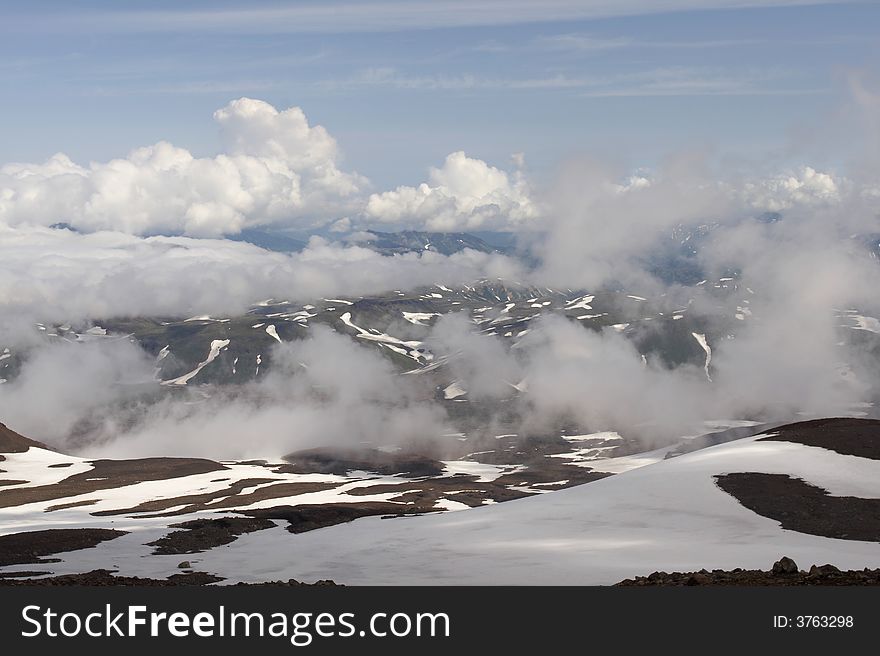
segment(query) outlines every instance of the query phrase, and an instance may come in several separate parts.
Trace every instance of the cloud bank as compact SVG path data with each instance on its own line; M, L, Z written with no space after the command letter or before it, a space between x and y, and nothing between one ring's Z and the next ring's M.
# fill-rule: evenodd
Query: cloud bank
M82 234L50 228L16 228L0 226L0 307L5 317L20 316L36 321L68 321L133 316L187 317L196 314L233 314L242 312L259 300L270 298L305 301L324 296L355 296L442 282L453 284L483 277L516 277L521 267L505 256L466 250L447 257L432 252L384 256L360 246L344 246L313 237L303 252L291 254L273 253L245 243L222 240L179 237L139 237L113 232Z

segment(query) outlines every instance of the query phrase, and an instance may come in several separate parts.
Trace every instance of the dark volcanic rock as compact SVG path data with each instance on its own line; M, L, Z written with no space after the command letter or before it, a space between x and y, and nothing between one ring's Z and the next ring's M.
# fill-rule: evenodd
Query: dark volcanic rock
M833 578L842 575L841 570L833 565L829 564L820 566L814 565L809 570L808 577L811 578L823 579L826 578Z
M545 458L545 462L529 465L518 471L501 475L494 482L499 485L537 485L546 490L563 489L595 481L614 475L609 473L591 470L589 468L555 462L549 458Z
M832 565L812 566L809 572L799 571L791 559L784 557L769 571L737 569L727 571L717 569L710 572L704 569L697 572L655 572L646 577L637 577L619 582L616 586L701 586L705 585L718 586L807 586L811 585L846 586L880 585L880 569L871 569L842 571ZM788 571L793 565L795 571Z
M126 534L126 532L112 529L79 528L77 529L55 529L8 534L0 536L0 566L35 563L54 562L43 558L50 555L93 547L104 541L111 540Z
M348 504L334 503L318 505L284 506L240 512L251 517L288 521L287 531L298 533L348 522L361 517L379 515L387 515L396 516L417 514L431 509L385 502L362 502L364 503Z
M163 480L228 469L219 463L204 459L190 458L163 458L159 457L130 460L97 460L92 462L93 469L71 476L55 484L0 491L0 508L47 501L86 494L100 490L117 488L147 481Z
M799 571L797 564L790 558L784 555L780 560L775 562L772 567L771 573L775 575L790 575L797 574Z
M760 439L759 441L786 441L824 448L841 454L873 459L880 459L880 420L856 418L827 418L789 424L773 429L774 435Z
M238 536L243 534L274 527L274 523L267 519L225 517L216 519L199 519L170 525L170 528L182 529L171 533L147 545L156 547L152 553L159 555L198 553L225 544L233 542Z
M295 579L289 579L286 581L280 580L255 583L248 583L240 582L235 584L237 587L242 586L269 587L273 586L294 587L304 586L315 587L332 587L344 584L338 584L332 580L328 579L322 579L312 583L305 583L298 581Z
M2 579L6 579L25 578L29 577L50 575L52 572L33 570L18 570L20 571L6 572L0 572L0 585L2 585Z
M34 579L15 580L0 577L0 586L90 586L95 587L118 586L165 587L184 586L200 586L222 581L223 577L201 572L178 573L170 576L166 579L156 579L136 577L118 576L107 570L102 569L79 574L56 576ZM259 583L237 583L236 586L281 586L288 587L311 586L336 586L332 580L320 580L312 584L299 582L293 578L286 581L270 581ZM30 575L39 575L41 572L31 572Z
M41 443L25 437L7 428L4 424L0 423L0 452L5 453L19 453L26 452L30 447L34 447L47 449L48 447Z
M166 579L155 579L136 577L115 576L110 570L100 569L78 574L56 576L33 579L16 580L12 579L0 579L0 586L91 586L95 587L114 586L135 586L158 587L204 585L224 580L223 577L201 572L181 573L172 575Z
M734 497L745 507L761 515L778 521L783 528L813 535L842 539L880 542L880 499L866 499L855 497L832 496L825 490L784 474L771 474L750 472L720 475L715 477L717 485L723 490Z
M316 448L287 455L284 459L290 463L276 468L278 473L315 473L345 475L350 471L360 470L374 472L385 475L393 475L397 474L410 477L438 476L444 469L443 463L421 455L404 453L389 453L375 449L353 450L340 450L328 448Z

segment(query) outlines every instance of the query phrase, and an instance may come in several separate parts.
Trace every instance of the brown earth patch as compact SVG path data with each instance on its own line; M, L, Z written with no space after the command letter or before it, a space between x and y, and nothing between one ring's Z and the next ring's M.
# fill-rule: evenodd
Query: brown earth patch
M255 478L251 479L242 479L225 488L211 492L150 500L129 508L109 510L93 513L94 516L112 516L132 513L153 512L159 512L177 506L200 506L216 499L238 494L244 488L270 482L274 479Z
M92 461L93 469L69 477L57 483L27 488L0 491L0 508L47 501L92 493L101 490L122 487L142 482L171 479L226 469L223 465L209 460L190 458L145 458L133 460L100 460Z
M732 473L714 477L720 488L738 500L742 505L756 513L779 522L783 528L808 534L841 539L880 542L880 499L869 499L845 496L833 496L823 489L787 475L758 473Z
M169 528L177 528L182 530L175 531L147 545L155 547L153 554L158 555L199 553L218 546L230 543L243 534L274 527L274 523L268 519L228 517L214 519L198 519L171 525Z
M535 465L530 465L521 470L505 474L494 480L495 483L501 485L533 485L538 484L541 489L550 490L567 488L595 481L613 475L609 473L597 471L584 467L558 463L557 459L545 458L543 462ZM562 484L558 481L568 481ZM551 483L558 483L552 486Z
M114 539L126 534L126 532L112 529L79 528L75 529L54 529L16 533L0 536L0 566L19 564L54 562L43 558L46 556L93 547L105 541Z
M409 477L418 477L437 476L443 473L444 467L442 462L421 455L405 453L388 453L374 449L356 450L341 450L326 448L317 448L289 454L283 458L290 463L273 468L277 473L315 473L345 475L349 472L362 470L387 475L399 475Z
M0 422L0 452L7 453L22 453L27 451L30 447L34 447L48 449L46 445L31 439L25 437L11 430ZM5 459L1 455L0 459Z
M556 438L534 438L507 437L498 439L494 450L470 455L467 459L482 463L502 466L507 465L519 465L523 467L518 471L502 475L493 482L503 485L528 485L541 484L541 488L547 490L562 489L598 480L613 474L567 463L555 456L592 447L614 447L612 449L595 453L608 457L624 448L626 444L623 439L610 440L606 439L583 440L575 443L569 442L560 437ZM563 480L569 481L560 485L547 485Z
M386 502L365 502L361 503L345 504L336 503L316 505L284 506L248 511L237 511L251 517L288 521L287 530L293 533L299 533L348 522L361 517L378 515L389 516L411 515L426 512L430 512L433 508L397 504Z
M424 509L433 508L435 502L442 498L458 501L472 507L480 506L488 499L499 502L531 496L528 492L516 490L491 482L476 482L476 476L460 475L457 476L404 482L400 484L380 484L354 488L345 493L354 496L365 496L376 494L401 493L390 501L412 503Z
M509 436L511 437L496 438L486 451L469 455L467 459L486 464L499 465L528 465L543 462L548 456L571 452L573 445L560 437L531 437Z
M880 456L880 420L856 418L827 418L785 425L772 430L778 434L759 439L758 441L788 441L828 449L844 455L849 455L878 460Z
M0 486L11 486L23 484L30 482L26 480L16 479L2 479L0 482Z
M116 515L134 513L151 512L155 509L162 510L181 505L185 507L166 513L160 512L140 516L144 518L164 517L188 514L199 511L210 511L241 507L265 500L291 497L338 487L342 483L303 482L281 483L266 486L245 494L240 493L240 488L261 483L270 482L276 479L247 479L248 483L240 486L241 481L225 490L203 495L195 495L145 502L135 507L121 510L103 511L92 515ZM214 502L210 501L218 498L222 500ZM205 496L203 500L198 499Z
M87 499L81 501L65 503L51 506L45 509L45 512L51 512L71 508L87 506L96 504L99 500L97 499Z
M343 483L325 482L282 482L269 485L245 494L240 494L212 504L204 509L208 510L219 509L225 509L250 505L264 500L290 497L337 488Z

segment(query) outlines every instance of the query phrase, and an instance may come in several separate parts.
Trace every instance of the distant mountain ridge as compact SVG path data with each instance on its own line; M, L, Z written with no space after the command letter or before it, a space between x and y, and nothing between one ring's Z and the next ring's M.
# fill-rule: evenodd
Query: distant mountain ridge
M266 250L289 253L302 251L306 247L307 242L303 240L290 237L280 232L271 231L256 229L246 229L235 235L231 235L226 238L233 241L244 242L257 246Z
M450 255L469 248L483 253L506 252L506 248L493 246L485 240L469 233L461 232L439 232L407 230L398 232L385 232L373 230L368 230L361 233L362 239L354 240L343 238L346 242L373 250L383 255L393 255L406 253L433 252L444 255ZM302 251L307 245L307 240L290 236L282 232L255 228L249 228L227 238L233 241L245 242L270 251L289 253Z
M376 239L366 240L359 244L385 255L391 255L412 252L434 252L444 255L451 255L466 249L470 249L485 253L502 252L482 239L468 233L460 232L435 232L406 230L398 232L382 232L370 230L367 233Z

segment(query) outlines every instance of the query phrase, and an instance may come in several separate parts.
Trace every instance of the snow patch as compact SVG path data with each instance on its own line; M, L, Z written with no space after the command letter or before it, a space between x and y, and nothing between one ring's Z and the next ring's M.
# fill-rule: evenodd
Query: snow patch
M854 315L851 318L856 322L856 326L852 328L856 330L862 330L880 334L880 321L876 318L868 316Z
M462 387L459 383L459 381L454 381L450 384L443 390L445 399L449 400L454 399L467 394L467 390Z
M276 328L274 324L267 326L265 330L268 335L274 339L278 341L278 343L283 343L278 334Z
M209 353L206 359L199 364L195 369L188 373L174 379L162 381L161 385L185 385L201 371L205 367L215 360L220 353L222 349L226 348L230 343L230 339L224 340L212 340Z
M692 332L692 335L706 353L706 357L704 365L704 369L707 380L712 383L712 380L709 371L709 367L711 362L712 352L705 335L700 333Z
M426 321L430 321L431 317L440 316L440 313L430 313L408 312L403 311L402 314L405 320L413 324L421 326L427 326L428 324L422 322Z

